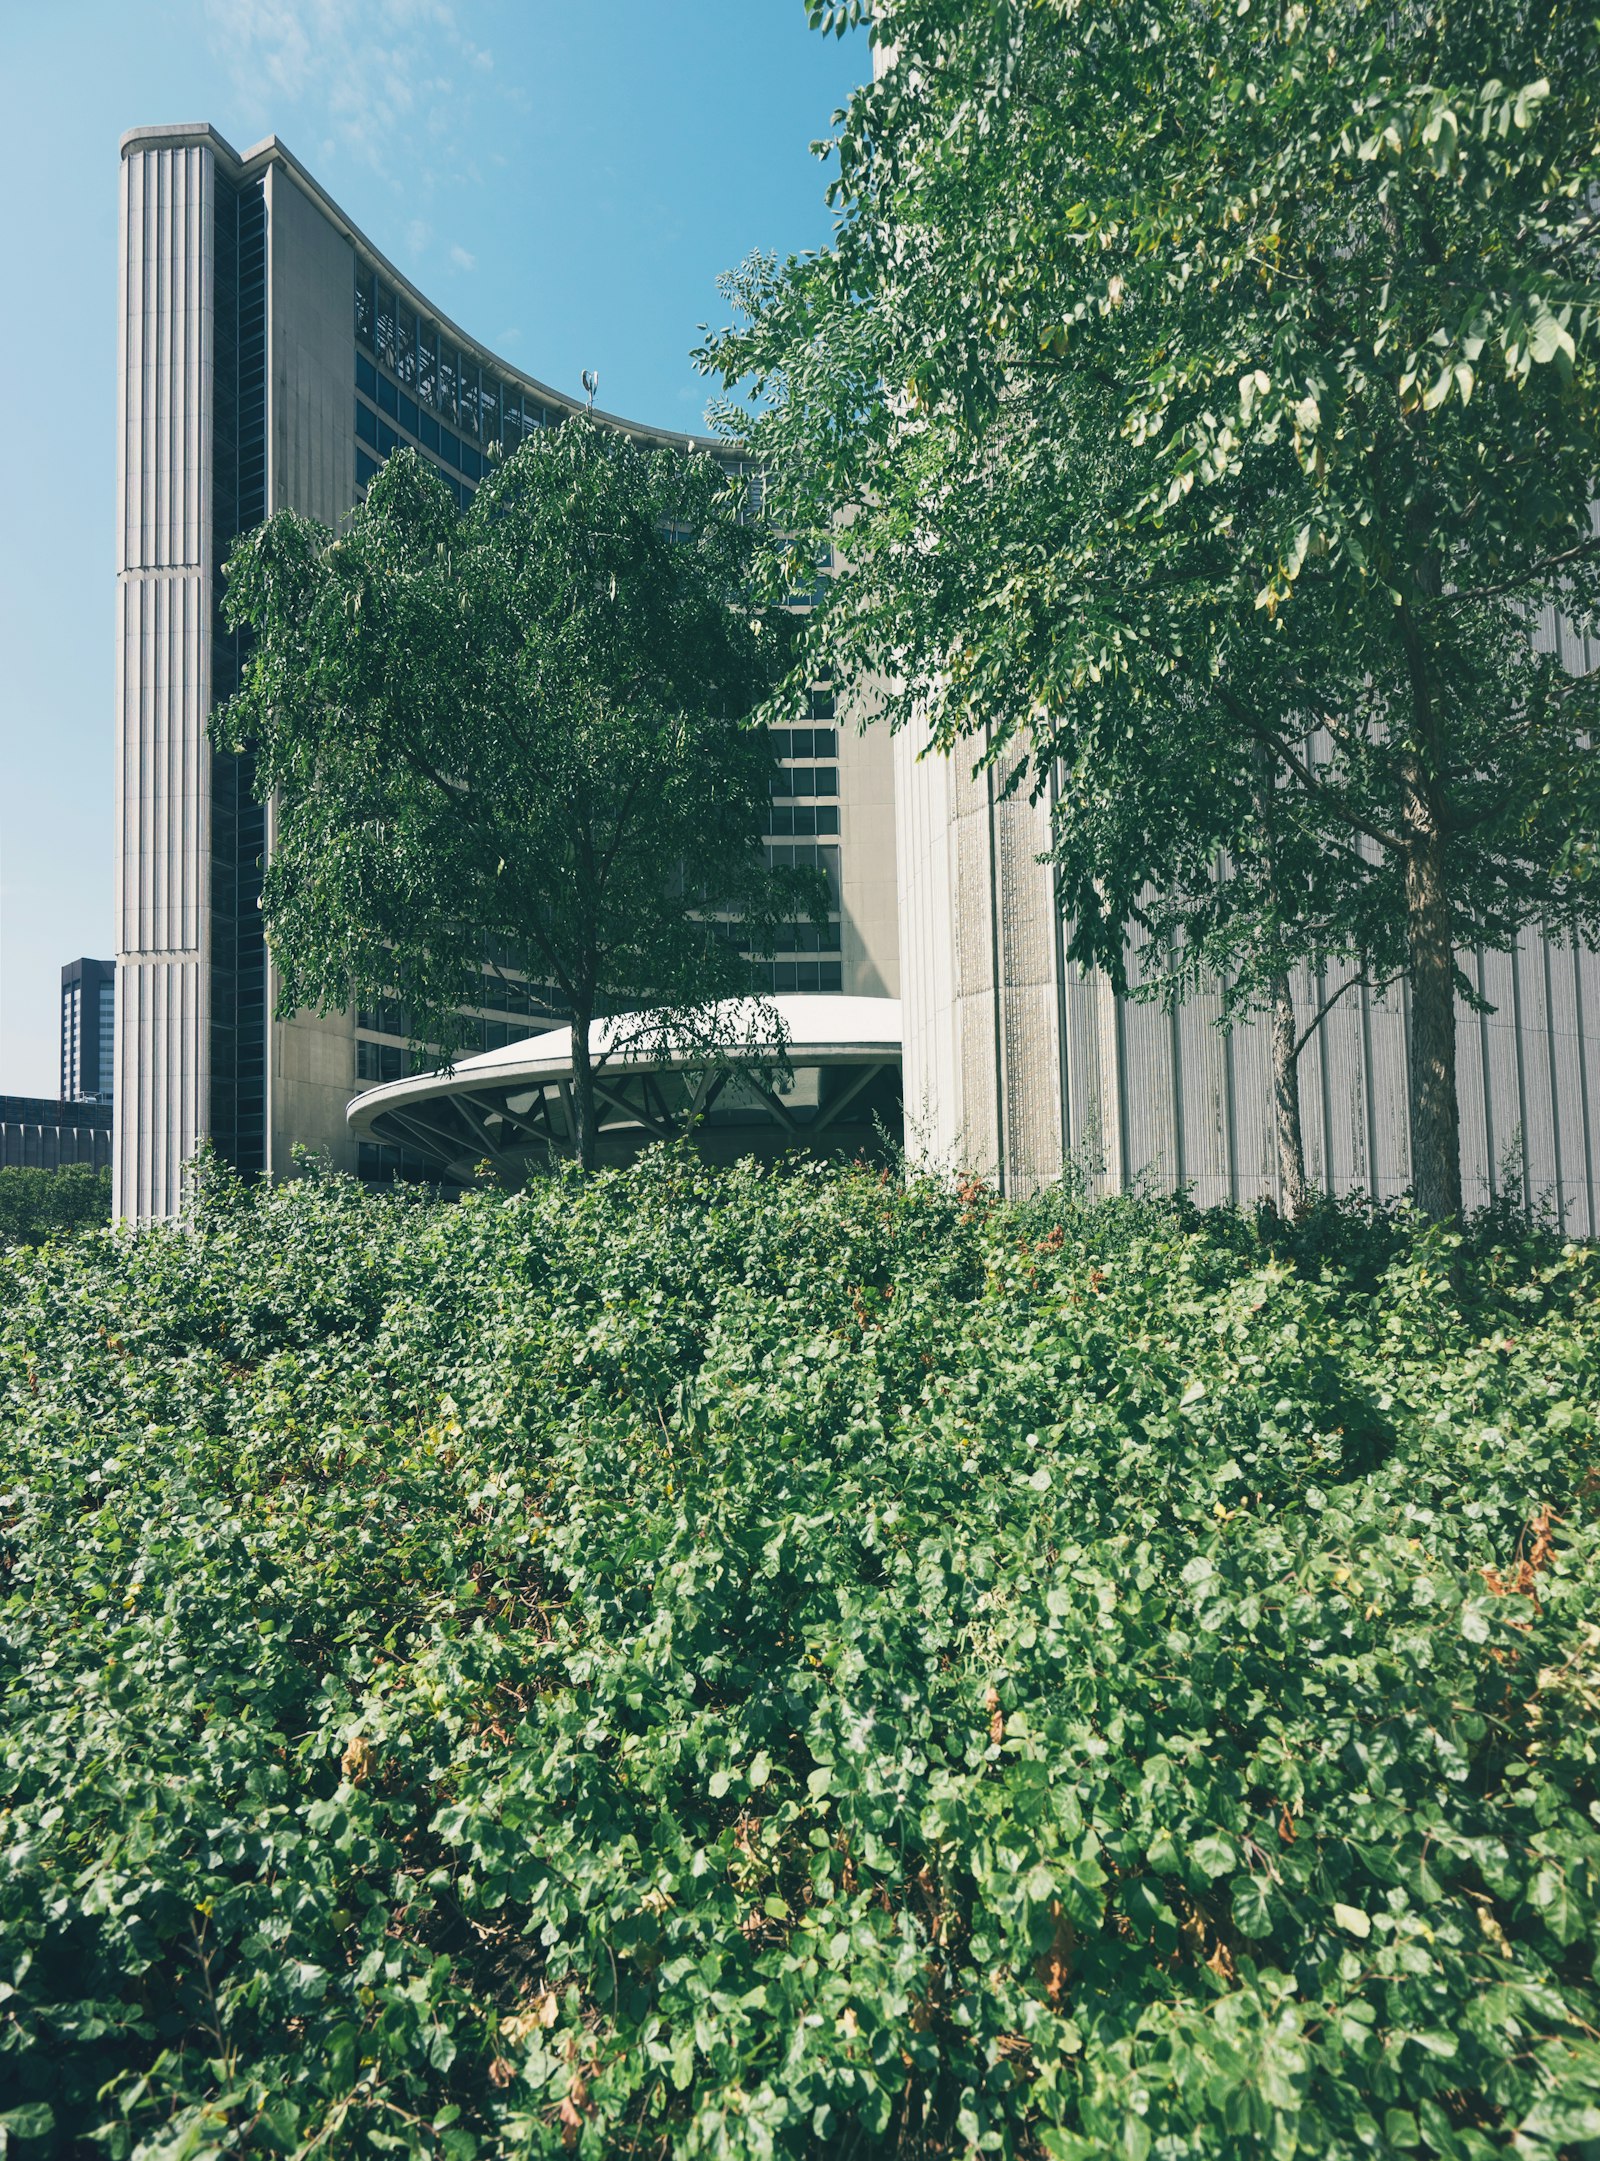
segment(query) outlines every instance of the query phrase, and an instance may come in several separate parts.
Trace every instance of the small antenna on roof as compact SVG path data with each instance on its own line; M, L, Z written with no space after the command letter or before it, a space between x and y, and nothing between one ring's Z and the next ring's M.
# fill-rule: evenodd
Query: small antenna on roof
M581 378L583 388L587 395L587 409L592 411L595 396L598 389L599 378L597 370L584 369Z

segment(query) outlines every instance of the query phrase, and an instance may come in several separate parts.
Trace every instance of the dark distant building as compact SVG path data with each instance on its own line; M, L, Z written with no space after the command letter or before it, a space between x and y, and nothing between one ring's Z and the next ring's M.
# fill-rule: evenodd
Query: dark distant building
M61 979L60 1095L64 1104L113 1102L115 1007L115 962L81 957L63 966Z
M109 1102L70 1102L0 1094L0 1168L31 1168L54 1170L81 1163L107 1172L111 1166L113 1110Z

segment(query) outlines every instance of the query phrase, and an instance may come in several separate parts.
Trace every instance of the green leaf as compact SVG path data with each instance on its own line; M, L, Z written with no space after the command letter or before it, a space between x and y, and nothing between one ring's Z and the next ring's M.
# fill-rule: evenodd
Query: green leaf
M1270 1890L1264 1879L1249 1874L1236 1879L1232 1888L1231 1903L1235 1924L1246 1937L1260 1938L1270 1934L1273 1923Z
M55 2118L51 2105L45 2101L18 2105L0 2113L0 2128L17 2138L36 2139L48 2136L55 2129Z
M1230 1839L1219 1833L1211 1833L1198 1838L1189 1848L1190 1857L1208 1877L1217 1878L1237 1868L1239 1864L1238 1850Z

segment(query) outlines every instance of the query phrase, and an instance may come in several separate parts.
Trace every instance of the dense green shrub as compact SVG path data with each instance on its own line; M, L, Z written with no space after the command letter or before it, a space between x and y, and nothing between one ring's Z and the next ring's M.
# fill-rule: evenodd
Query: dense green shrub
M212 1176L194 1228L90 1237L0 1259L1 2111L20 2152L804 2155L1582 2155L1599 2141L1600 1600L1595 1514L1600 1255L1550 1239L1467 1238L1331 1212L1304 1231L1151 1203L1027 1206L858 1171L714 1172L666 1152L625 1173L446 1207L315 1178L253 1198Z
M111 1211L110 1175L86 1165L71 1165L56 1171L14 1166L0 1168L0 1248L18 1245L39 1245L52 1236L109 1223Z

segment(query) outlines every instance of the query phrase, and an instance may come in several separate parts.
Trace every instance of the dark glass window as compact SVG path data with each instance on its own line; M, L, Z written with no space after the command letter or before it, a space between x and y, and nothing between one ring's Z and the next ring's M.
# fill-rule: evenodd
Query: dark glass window
M773 795L837 795L839 791L839 767L835 765L792 765L777 779L788 783L774 788Z
M404 1077L405 1055L400 1045L384 1044L358 1039L356 1047L357 1055L357 1079L369 1083L380 1083L394 1081Z
M834 693L831 686L818 686L811 691L809 700L810 716L813 720L832 720L835 715Z
M375 402L377 394L377 377L374 365L365 355L358 353L356 363L356 378L357 386L367 397Z
M462 446L462 469L465 475L475 480L481 479L484 469L484 461L480 453L468 443Z
M373 1005L358 1007L357 1028L374 1033L402 1036L408 1033L405 1011L398 1000L386 998Z
M378 425L377 418L371 408L358 399L356 403L356 432L361 441L376 447Z
M416 354L417 318L414 311L403 302L397 302L394 369L402 383L412 386L416 380Z
M459 471L461 463L461 443L449 430L440 429L440 451L445 460Z
M463 356L459 373L459 423L464 433L477 434L479 421L479 370Z
M494 378L486 374L482 378L480 390L481 437L485 444L499 442L501 430L500 425L501 403L500 386Z
M502 438L507 456L513 455L520 446L522 438L522 424L520 400L515 392L507 389L502 416Z
M419 399L424 405L434 403L437 393L437 355L438 335L436 325L424 320L419 327L417 389Z
M777 842L766 845L765 856L768 864L775 868L819 868L825 873L828 887L828 905L835 910L840 906L840 852L837 845L810 842L796 843Z
M779 771L773 778L772 792L775 797L801 797L836 796L838 792L838 773L837 766L793 765Z
M385 457L402 447L400 439L394 430L380 420L378 445L381 456Z
M392 291L380 282L376 288L377 351L379 360L392 368L394 364L395 332L395 297Z
M385 378L380 378L378 385L378 402L383 412L391 416L396 416L398 408L398 394L393 382Z
M427 412L420 414L420 437L425 447L436 454L440 450L440 428L437 419Z
M456 416L457 402L458 356L454 347L441 339L438 356L438 376L437 403L441 414L453 421Z
M817 925L807 922L787 925L778 941L779 951L799 953L836 952L841 948L840 926L837 921Z
M357 477L357 487L363 489L367 487L378 471L378 466L372 457L358 447L356 459Z
M374 313L374 279L372 271L358 267L356 275L355 332L358 342L371 350L375 340Z
M414 436L419 433L419 414L417 406L411 398L402 393L398 400L398 419L403 427Z
M774 802L769 815L769 830L775 835L807 836L837 832L837 809L833 806L823 806L810 803L792 803Z

